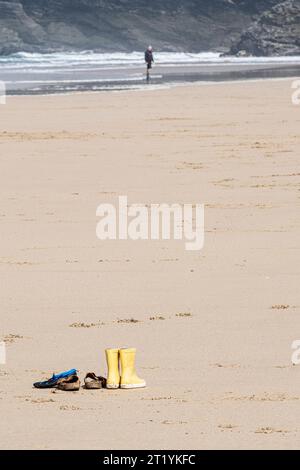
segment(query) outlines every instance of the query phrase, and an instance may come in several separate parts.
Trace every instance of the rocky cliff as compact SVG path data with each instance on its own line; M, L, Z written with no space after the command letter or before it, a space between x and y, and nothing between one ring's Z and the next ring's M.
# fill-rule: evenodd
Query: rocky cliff
M277 56L300 55L300 0L286 0L275 6L271 9L263 13L256 22L252 25L244 32L239 40L235 42L231 48L231 54L237 54L243 51L247 54L261 56Z
M226 50L240 37L241 33L248 28L258 16L280 2L280 0L150 0L69 0L0 0L0 54L7 54L20 51L79 50L91 49L99 51L124 51L141 50L151 41L157 50L188 51Z

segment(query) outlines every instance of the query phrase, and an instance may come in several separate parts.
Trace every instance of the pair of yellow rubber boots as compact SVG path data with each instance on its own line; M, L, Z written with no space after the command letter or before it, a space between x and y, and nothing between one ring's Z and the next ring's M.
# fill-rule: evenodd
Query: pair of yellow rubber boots
M107 389L129 389L142 388L146 387L146 382L138 377L135 368L135 364L136 350L137 349L133 348L128 349L106 349L106 357L108 370L107 385ZM121 374L120 370L119 363L121 367Z

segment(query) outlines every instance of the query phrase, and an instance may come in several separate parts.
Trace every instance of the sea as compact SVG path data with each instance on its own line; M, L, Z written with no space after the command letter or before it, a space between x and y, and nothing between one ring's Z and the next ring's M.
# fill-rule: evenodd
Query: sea
M42 54L21 52L7 56L0 56L0 81L5 84L7 95L56 94L89 91L103 91L112 90L116 91L166 87L193 82L213 82L256 79L293 77L300 77L300 57L223 57L221 53L212 52L200 53L182 53L160 52L154 54L155 62L148 82L146 78L146 71L143 51L127 53L97 53L90 51L61 53L63 52Z

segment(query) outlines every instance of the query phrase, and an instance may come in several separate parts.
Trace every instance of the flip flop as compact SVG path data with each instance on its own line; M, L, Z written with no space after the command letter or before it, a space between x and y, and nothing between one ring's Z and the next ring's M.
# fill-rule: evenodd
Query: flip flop
M101 389L106 387L106 379L103 377L99 376L99 377L94 373L88 373L85 378L84 380L85 382L85 388L88 389Z
M79 391L80 389L80 381L77 375L74 375L69 377L61 379L57 385L57 389L59 390L66 391Z
M63 372L59 374L53 374L52 378L49 379L45 381L39 382L34 383L33 385L35 388L42 389L53 388L57 386L60 380L68 377L76 375L77 373L76 369L71 369L71 370Z

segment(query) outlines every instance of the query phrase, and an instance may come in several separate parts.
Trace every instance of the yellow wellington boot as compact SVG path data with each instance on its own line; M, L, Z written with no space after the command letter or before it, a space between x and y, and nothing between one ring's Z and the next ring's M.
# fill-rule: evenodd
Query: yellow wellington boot
M118 389L120 386L119 360L119 350L117 349L108 349L104 352L106 352L106 357L108 370L107 385L106 384L107 389Z
M120 349L121 375L121 389L130 389L141 388L146 387L146 382L138 377L136 373L135 367L135 363L136 349L133 348L129 349Z

